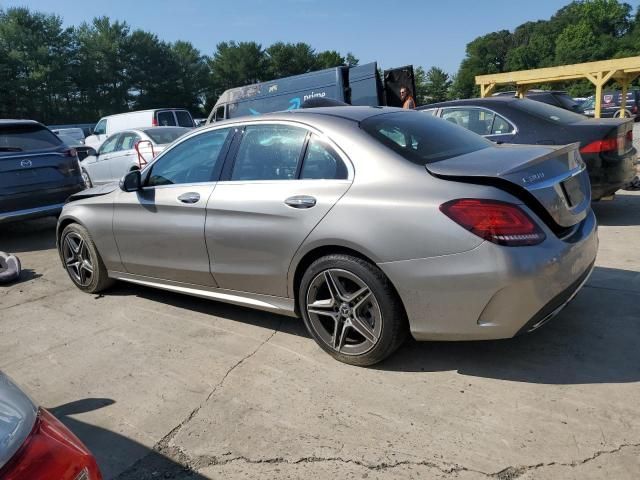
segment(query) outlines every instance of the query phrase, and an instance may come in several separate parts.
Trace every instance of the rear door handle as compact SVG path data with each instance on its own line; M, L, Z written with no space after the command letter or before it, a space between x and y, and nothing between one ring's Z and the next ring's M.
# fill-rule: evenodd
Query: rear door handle
M196 192L188 192L181 195L177 198L180 202L184 203L191 204L197 203L200 199L200 194Z
M285 204L291 207L301 209L313 208L316 204L316 200L314 197L305 195L299 195L290 197L285 200Z

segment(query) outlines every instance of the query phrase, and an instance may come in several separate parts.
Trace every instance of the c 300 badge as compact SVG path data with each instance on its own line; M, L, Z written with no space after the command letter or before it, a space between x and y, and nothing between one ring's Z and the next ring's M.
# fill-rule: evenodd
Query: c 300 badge
M544 172L539 172L522 178L523 183L527 184L536 182L542 180L545 176Z

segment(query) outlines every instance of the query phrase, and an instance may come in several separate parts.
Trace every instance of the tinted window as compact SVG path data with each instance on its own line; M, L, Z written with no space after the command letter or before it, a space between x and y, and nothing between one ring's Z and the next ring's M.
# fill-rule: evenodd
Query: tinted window
M377 115L365 120L360 124L361 128L377 140L408 160L421 165L438 161L472 152L492 146L491 142L465 129L457 128L446 121L416 112L408 111ZM395 141L389 137L388 132L393 132L398 139L403 138L403 141Z
M102 119L95 126L93 134L98 135L102 135L106 133L106 127L107 121L106 119Z
M177 120L178 125L184 127L194 127L194 123L190 113L184 110L176 110L175 113Z
M437 110L437 108L433 108L429 109L422 109L418 110L429 115L435 116L434 115L436 114Z
M46 128L38 125L26 125L22 126L12 126L0 127L0 153L5 152L15 152L36 150L56 147L62 143L60 139Z
M491 133L494 117L494 113L488 110L477 108L444 108L442 115L443 119L468 129L469 130L480 135L487 135Z
M544 103L526 99L510 102L508 106L532 115L557 124L570 124L586 120L584 116L571 112L561 108L552 106Z
M99 155L111 153L115 151L117 146L118 141L121 135L117 134L110 137L100 146L99 151Z
M499 115L495 115L491 132L492 135L496 135L513 133L515 131L515 127L512 125L505 119Z
M155 144L160 145L167 144L171 143L178 138L191 130L192 129L180 127L168 127L166 128L156 128L144 130L144 132Z
M223 147L231 129L227 128L203 133L190 138L170 149L155 162L151 165L151 171L147 185L151 186L206 182L212 181L221 166Z
M237 155L233 169L231 180L286 180L295 178L299 159L307 132L300 128L281 125L254 125L246 127Z
M158 126L176 126L175 118L172 111L160 111L162 112L157 112L157 116Z
M340 158L332 148L321 141L313 135L310 139L303 163L301 174L301 179L346 179L348 173L346 167Z

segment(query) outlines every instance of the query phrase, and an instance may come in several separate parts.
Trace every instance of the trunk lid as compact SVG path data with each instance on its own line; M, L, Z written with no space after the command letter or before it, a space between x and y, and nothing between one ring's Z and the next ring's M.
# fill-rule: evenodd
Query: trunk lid
M590 207L591 197L589 177L579 152L579 144L560 146L501 145L425 165L427 169L434 176L451 180L491 185L508 191L520 199L556 232L573 226L585 218Z

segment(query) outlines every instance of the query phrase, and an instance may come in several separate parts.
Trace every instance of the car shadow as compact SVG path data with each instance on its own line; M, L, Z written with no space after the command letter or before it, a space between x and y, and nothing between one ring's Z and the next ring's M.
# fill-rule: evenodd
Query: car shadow
M421 372L456 371L463 375L521 382L547 384L569 384L620 383L636 382L640 380L640 284L640 273L607 268L597 267L588 283L572 302L555 318L536 332L505 340L464 342L417 342L411 339L393 356L375 368L388 371Z
M110 296L135 296L159 303L165 304L203 314L215 316L264 328L275 329L288 334L311 338L306 329L301 319L225 303L140 285L124 282L119 282L113 287L106 291L101 295Z
M490 341L452 342L420 342L410 339L387 360L371 368L389 371L416 372L456 371L465 375L530 383L557 384L624 383L640 381L640 276L640 272L600 267L596 267L588 283L573 301L553 320L536 332L510 339ZM122 283L104 294L125 296L134 295L153 301L204 314L212 315L265 328L279 328L282 332L311 339L301 320L208 300L131 284Z
M20 274L18 278L12 281L7 283L3 283L2 286L8 287L16 285L30 281L39 278L43 276L42 274L38 273L32 269L21 269Z
M122 480L150 480L159 478L185 480L205 480L206 478L156 451L118 433L78 420L74 415L89 412L113 405L116 401L106 398L87 398L47 409L72 431L85 445L93 454L96 459L105 480L113 479Z
M0 226L0 251L16 254L23 252L29 252L53 249L56 247L56 242L55 233L57 222L56 217L47 217L38 219L9 223Z
M640 194L636 193L626 192L621 190L616 195L613 201L602 201L591 203L599 224L605 226L627 226L640 225Z

